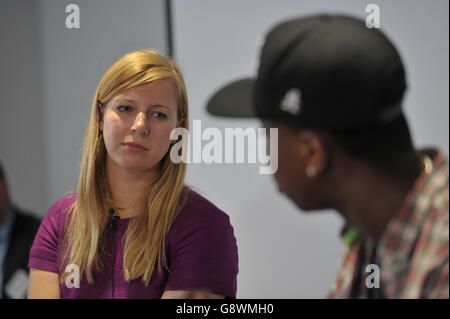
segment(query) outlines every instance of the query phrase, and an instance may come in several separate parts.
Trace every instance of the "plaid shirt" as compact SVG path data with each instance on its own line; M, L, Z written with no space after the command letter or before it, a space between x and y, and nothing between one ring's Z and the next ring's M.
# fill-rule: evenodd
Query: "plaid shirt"
M345 226L342 235L345 244L338 276L327 298L449 298L449 171L448 164L441 152L431 150L434 154L432 172L424 172L416 181L412 189L408 194L401 210L389 223L377 245L370 240L359 235L356 229ZM372 285L377 281L376 275L379 274L379 289ZM378 265L378 270L373 268L370 264Z

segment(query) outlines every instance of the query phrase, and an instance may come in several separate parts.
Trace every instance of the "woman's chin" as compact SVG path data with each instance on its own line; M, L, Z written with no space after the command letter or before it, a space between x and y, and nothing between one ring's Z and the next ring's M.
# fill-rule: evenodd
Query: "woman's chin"
M155 166L148 165L148 163L132 162L123 162L119 164L118 167L124 170L135 171L150 171Z
M111 168L133 172L137 171L148 172L156 169L158 165L152 161L148 159L138 158L133 158L130 156L118 156L116 157L110 157L109 160L112 165Z

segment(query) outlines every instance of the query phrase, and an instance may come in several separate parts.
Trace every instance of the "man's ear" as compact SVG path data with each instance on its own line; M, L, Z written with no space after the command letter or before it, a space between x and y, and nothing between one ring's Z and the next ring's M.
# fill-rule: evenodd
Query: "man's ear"
M326 146L326 142L323 137L314 131L310 130L304 130L299 133L298 137L300 142L299 144L301 155L306 167L313 167L317 175L321 175L326 169L329 158L330 155Z

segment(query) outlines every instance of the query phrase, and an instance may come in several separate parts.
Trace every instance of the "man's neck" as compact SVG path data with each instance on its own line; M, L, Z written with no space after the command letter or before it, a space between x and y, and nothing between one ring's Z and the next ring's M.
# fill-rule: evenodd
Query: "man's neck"
M397 215L403 206L407 196L413 186L415 181L420 175L420 169L411 173L409 177L397 178L391 178L369 169L356 172L345 182L346 186L344 186L345 191L341 193L342 197L338 205L337 209L346 220L358 228L365 235L377 242L383 234L392 218Z

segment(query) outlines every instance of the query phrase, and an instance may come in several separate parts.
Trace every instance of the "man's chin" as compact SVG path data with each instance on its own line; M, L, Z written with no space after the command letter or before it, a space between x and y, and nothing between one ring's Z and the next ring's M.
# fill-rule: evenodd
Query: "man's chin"
M308 201L303 198L300 197L296 194L289 193L283 190L283 188L278 185L278 188L279 192L285 196L301 210L302 212L307 213L319 211L325 209L322 205L318 205L318 204L311 201Z
M294 203L303 213L310 213L319 211L325 208L322 207L312 202L307 201L303 199L301 199L297 197L286 195L290 201Z

